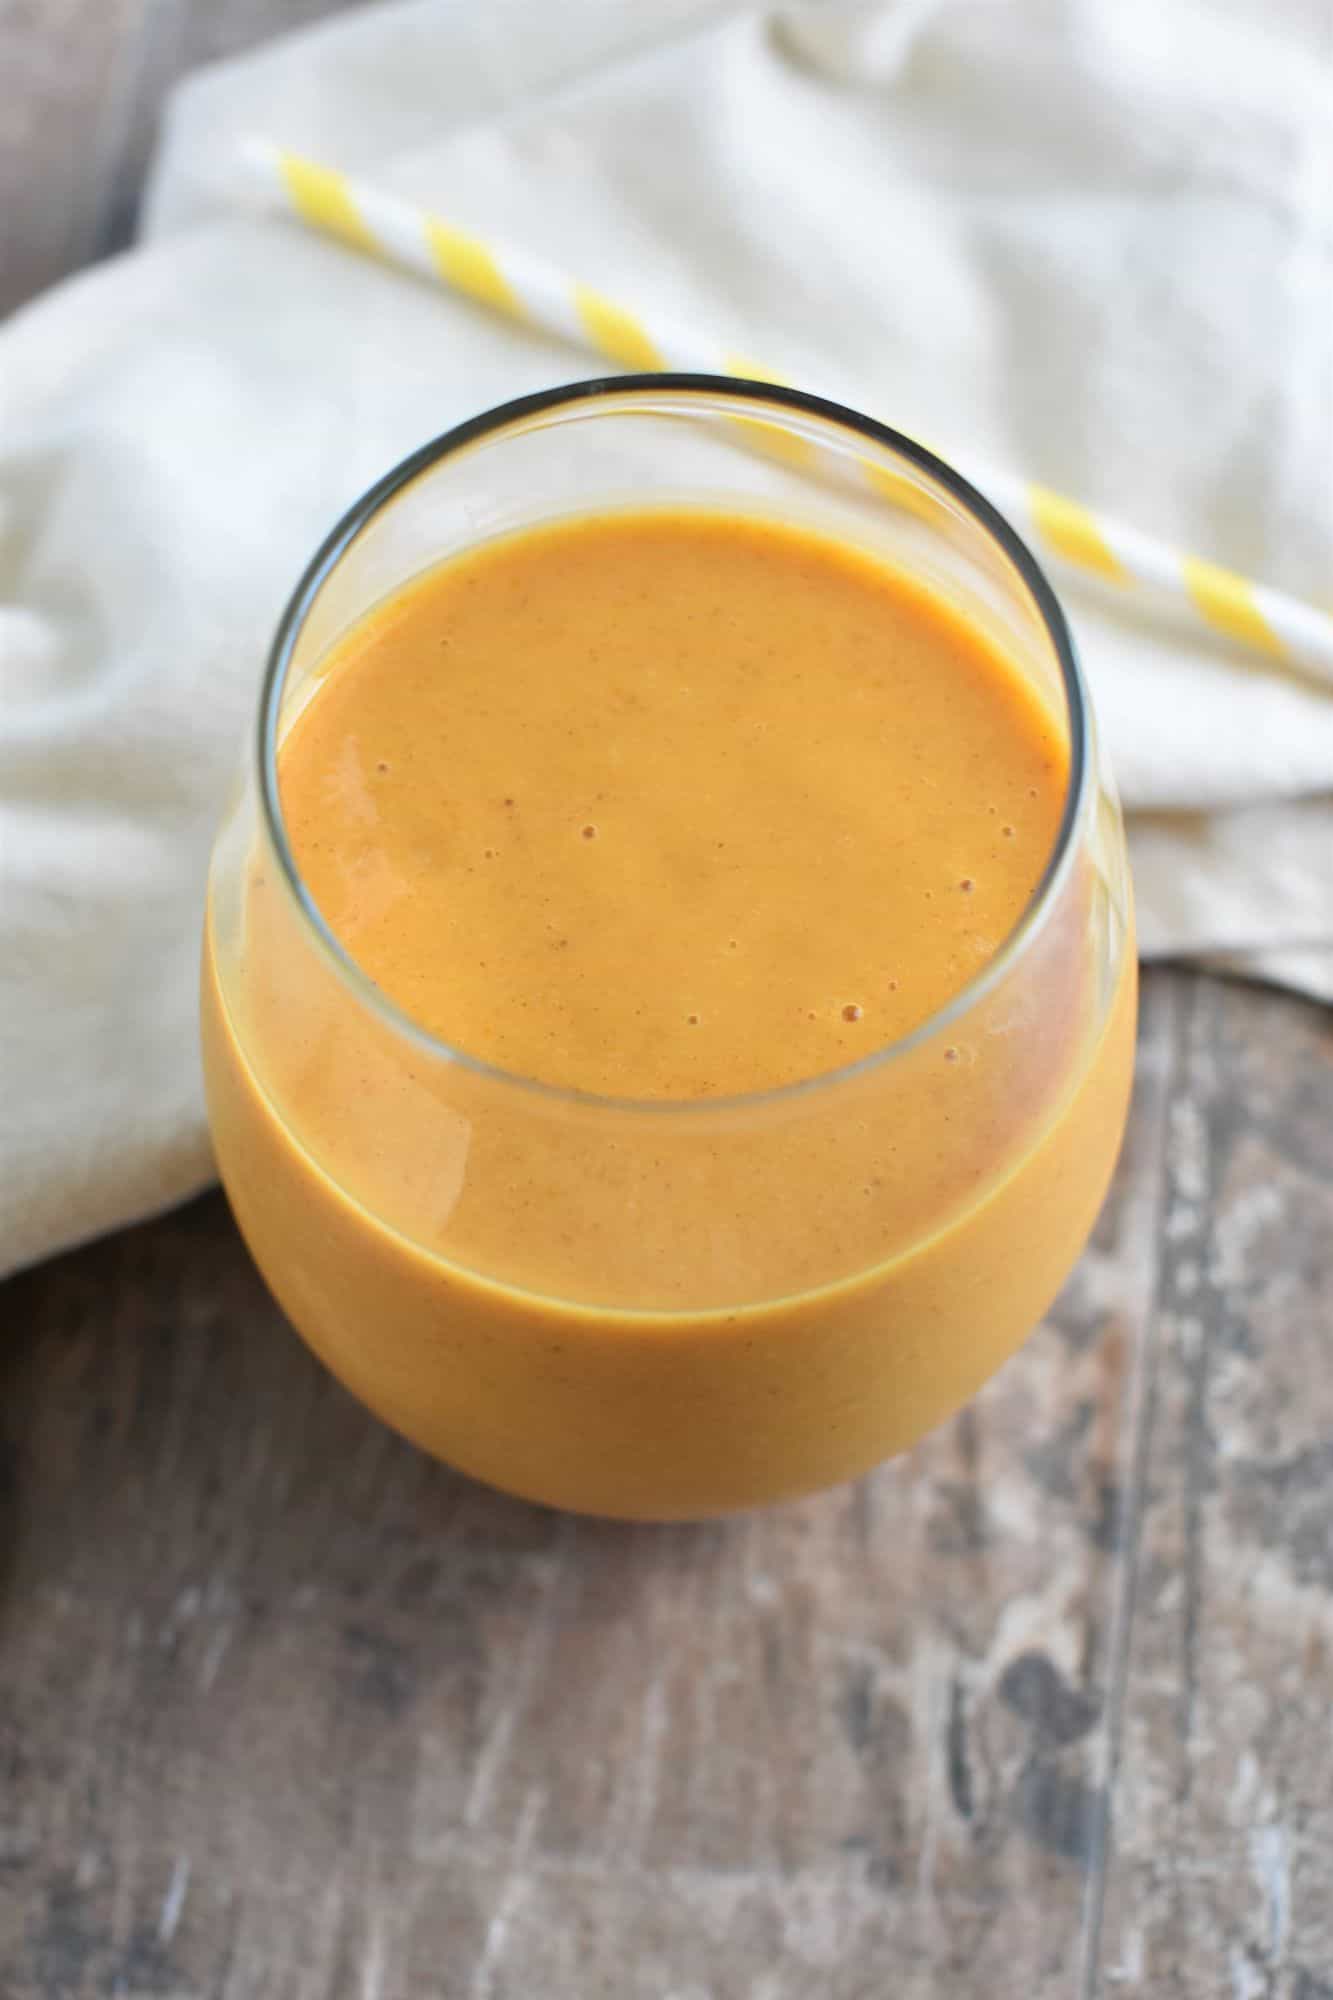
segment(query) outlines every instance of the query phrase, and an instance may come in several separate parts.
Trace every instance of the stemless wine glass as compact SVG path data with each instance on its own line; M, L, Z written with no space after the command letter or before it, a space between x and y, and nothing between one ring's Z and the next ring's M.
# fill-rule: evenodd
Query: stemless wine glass
M1104 1195L1122 1134L1131 1077L1135 1006L1132 918L1122 827L1063 614L1034 559L993 508L940 460L877 423L793 390L711 377L637 376L567 386L487 413L419 450L354 505L312 561L280 623L264 683L255 748L212 860L203 967L204 1064L217 1161L242 1231L279 1302L317 1353L381 1417L467 1474L558 1507L629 1517L690 1517L771 1500L853 1477L916 1440L967 1398L1034 1327L1079 1254ZM630 1103L552 1087L446 1045L394 1007L332 934L301 878L284 827L277 765L284 733L317 686L334 644L374 606L428 566L491 538L566 515L679 504L786 520L836 537L919 579L975 621L1027 679L1065 736L1070 774L1060 832L1027 910L979 975L915 1031L835 1072L751 1096Z

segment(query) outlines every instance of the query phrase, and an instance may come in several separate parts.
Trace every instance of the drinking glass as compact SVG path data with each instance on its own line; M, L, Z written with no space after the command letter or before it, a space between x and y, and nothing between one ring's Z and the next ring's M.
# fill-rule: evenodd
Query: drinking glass
M452 429L387 474L336 526L298 584L272 644L253 743L211 861L202 982L204 1066L217 1163L242 1232L280 1305L317 1353L382 1418L468 1475L553 1506L625 1517L681 1518L766 1502L852 1477L908 1446L959 1406L1034 1328L1079 1255L1106 1190L1123 1130L1132 1069L1136 988L1131 903L1121 820L1063 612L1015 531L955 471L907 438L837 405L773 385L683 375L590 381L522 399ZM921 581L979 625L1043 701L1068 747L1068 787L1057 837L1026 910L981 971L913 1032L831 1073L752 1095L673 1101L610 1100L511 1074L426 1032L382 993L330 930L301 877L284 826L277 766L282 740L349 629L422 570L494 538L571 514L679 505L787 521L838 539Z

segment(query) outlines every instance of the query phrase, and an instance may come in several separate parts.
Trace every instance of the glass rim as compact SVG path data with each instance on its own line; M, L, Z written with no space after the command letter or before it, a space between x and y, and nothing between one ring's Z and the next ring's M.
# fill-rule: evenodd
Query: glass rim
M1090 785L1090 705L1074 642L1058 598L1029 547L1004 515L952 466L911 438L840 403L782 384L692 372L644 372L592 378L538 391L492 407L433 437L384 473L344 513L311 558L283 610L270 647L259 699L256 747L261 818L287 890L323 958L360 1003L398 1036L435 1059L556 1104L640 1115L705 1116L758 1108L838 1086L900 1060L961 1020L996 987L1037 938L1068 873ZM770 406L817 420L905 460L942 487L1009 560L1038 615L1059 667L1069 729L1069 768L1062 813L1046 863L1020 915L985 964L938 1008L909 1031L841 1065L759 1091L691 1098L628 1098L559 1085L513 1071L435 1036L381 990L328 924L303 879L287 836L277 770L279 709L296 645L323 586L348 550L383 509L421 477L462 450L548 412L583 403L596 408L644 394L702 396Z

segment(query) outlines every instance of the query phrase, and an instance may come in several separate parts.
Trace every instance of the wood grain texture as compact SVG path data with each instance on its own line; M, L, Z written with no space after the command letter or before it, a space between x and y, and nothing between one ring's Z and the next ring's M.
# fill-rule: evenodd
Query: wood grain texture
M1333 1266L1333 1035L1326 1013L1251 989L1168 972L1149 978L1131 1140L1107 1215L1051 1323L964 1414L906 1461L814 1502L703 1528L623 1529L571 1522L469 1486L378 1427L321 1372L269 1303L218 1197L59 1259L0 1290L0 1997L11 2000L780 2000L963 2000L1333 2000ZM127 239L162 91L186 66L333 9L317 0L0 0L0 309Z
M108 186L123 150L123 113L142 36L148 0L0 0L0 314L96 255Z
M1125 1558L1153 1285L1174 1009L1166 988L1150 995L1132 1140L1095 1243L1049 1326L967 1411L916 1453L859 1485L792 1507L697 1528L621 1528L568 1520L473 1488L383 1431L308 1358L265 1295L217 1198L60 1260L9 1285L7 1577L1 1627L9 1729L0 1955L20 2000L136 1993L313 2000L369 1995L730 2000L864 2000L984 1991L1065 2000L1087 1976L1105 1844L1113 1706L1129 1596Z
M1105 1939L1107 1993L1179 1994L1182 2000L1328 2000L1333 1994L1333 1250L1333 1037L1328 1014L1201 978L1186 986L1168 1134L1160 1310L1144 1456L1135 1615L1127 1681L1117 1819L1119 1859L1108 1890Z
M199 64L239 53L255 42L340 11L353 0L0 0L0 317L81 265L124 247L132 236L140 185L151 152L162 97L178 76Z

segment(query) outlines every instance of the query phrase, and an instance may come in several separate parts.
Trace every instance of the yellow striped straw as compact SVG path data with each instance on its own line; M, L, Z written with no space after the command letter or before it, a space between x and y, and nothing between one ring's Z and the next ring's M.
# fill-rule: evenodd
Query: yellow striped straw
M568 275L524 249L484 238L353 176L258 139L244 148L244 161L265 191L306 226L339 239L357 251L415 272L492 310L556 335L623 368L639 371L673 370L782 380L759 364L653 315L645 315ZM1285 594L1187 554L1038 484L991 468L963 467L968 476L1055 564L1129 594L1165 603L1251 652L1302 671L1333 687L1333 618ZM882 469L866 458L861 465L871 484L883 489ZM762 420L747 420L747 432L766 433Z

